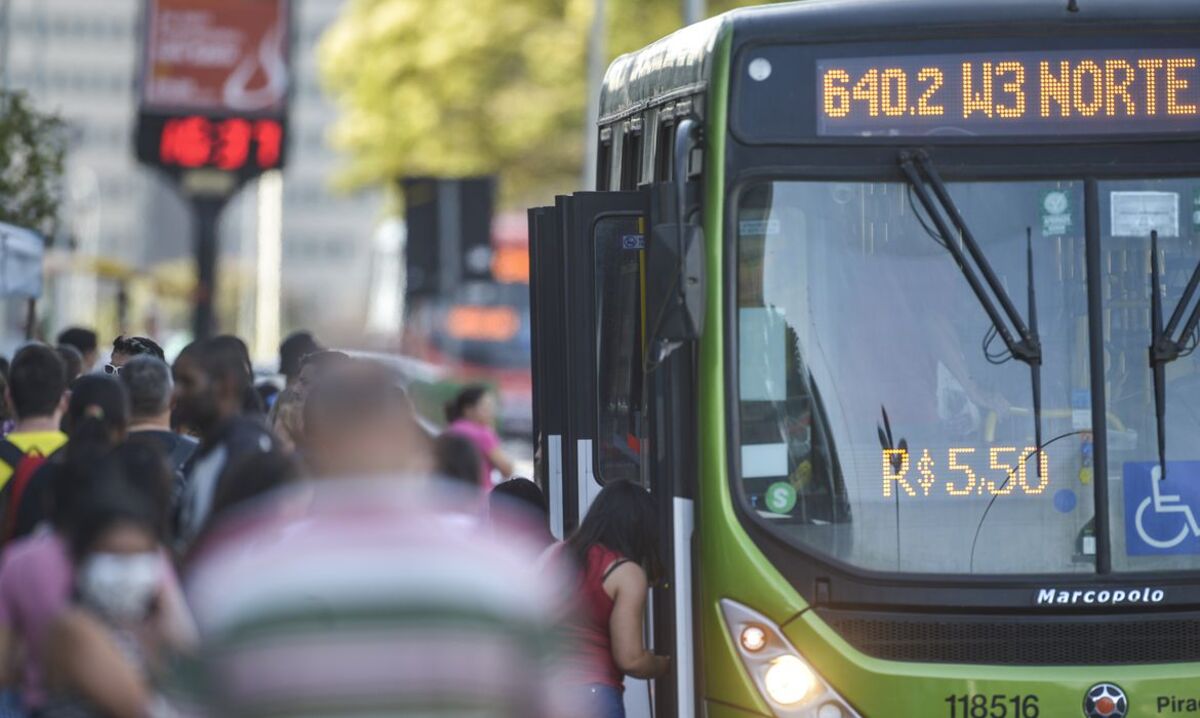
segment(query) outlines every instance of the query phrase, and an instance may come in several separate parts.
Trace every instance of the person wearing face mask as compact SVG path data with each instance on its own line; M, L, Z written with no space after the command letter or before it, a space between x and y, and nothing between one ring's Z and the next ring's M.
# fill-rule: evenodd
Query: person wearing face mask
M0 677L5 685L19 685L23 706L32 716L46 704L45 653L51 629L59 615L71 607L75 570L69 545L80 521L94 511L90 488L115 481L126 481L157 511L159 528L165 525L171 477L161 453L146 445L130 444L115 449L106 441L85 439L85 435L102 433L100 425L90 432L82 425L68 446L64 469L53 476L48 490L49 524L9 546L0 565L0 669ZM172 566L163 552L160 557L163 585L161 609L157 614L162 628L155 629L182 647L194 638L194 629ZM101 422L92 416L83 422Z
M166 603L166 568L160 542L163 515L150 498L121 479L105 479L93 488L70 535L70 552L75 564L73 605L60 614L52 626L46 646L46 683L49 697L38 714L42 718L83 718L87 717L136 718L157 714L163 701L154 694L153 681L169 652L179 649L159 619Z

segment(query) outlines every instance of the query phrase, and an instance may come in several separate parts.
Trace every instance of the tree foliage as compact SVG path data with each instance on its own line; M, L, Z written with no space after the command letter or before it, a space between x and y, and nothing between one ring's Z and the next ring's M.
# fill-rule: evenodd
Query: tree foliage
M586 51L594 0L352 0L322 40L318 55L324 84L342 110L331 140L351 158L340 180L349 188L389 182L400 176L500 173L504 198L516 204L538 201L577 185L582 161L586 98ZM680 0L607 0L608 58L638 48L680 26ZM712 13L751 3L744 0L709 1Z
M0 92L0 221L35 230L48 238L53 237L57 229L59 211L62 199L62 180L67 143L66 124L60 117L37 111L23 92Z

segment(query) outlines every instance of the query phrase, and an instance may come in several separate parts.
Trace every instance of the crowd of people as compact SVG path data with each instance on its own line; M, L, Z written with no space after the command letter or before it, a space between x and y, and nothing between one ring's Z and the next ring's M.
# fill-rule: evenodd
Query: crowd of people
M446 407L445 428L434 432L418 416L402 381L382 364L324 348L307 332L290 335L279 348L283 387L257 381L246 344L232 335L194 342L168 364L163 349L147 337L118 337L103 358L95 332L70 328L54 346L30 342L0 368L0 717L340 715L623 716L622 676L656 678L669 671L669 660L647 650L643 640L648 585L659 576L651 497L634 483L615 482L605 486L577 531L560 543L549 532L546 497L536 482L518 476L495 431L496 398L485 386L464 387Z

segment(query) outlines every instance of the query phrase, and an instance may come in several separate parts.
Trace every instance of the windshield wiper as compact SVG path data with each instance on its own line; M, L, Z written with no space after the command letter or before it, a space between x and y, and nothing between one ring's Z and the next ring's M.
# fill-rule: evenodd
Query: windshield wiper
M1027 227L1028 324L1021 316L962 216L943 181L925 152L906 152L900 152L900 166L914 192L943 239L942 243L951 255L1011 356L1027 364L1031 372L1031 384L1037 453L1042 450L1041 374L1042 354L1038 332L1033 266L1032 231ZM978 270L972 267L962 249L954 239L955 234L947 220L947 216ZM1040 478L1041 461L1035 454L1034 458Z
M1191 353L1196 345L1189 346L1189 342L1200 325L1200 302L1196 302L1181 333L1175 334L1188 307L1195 300L1200 283L1200 262L1195 268L1164 330L1162 317L1161 278L1158 255L1158 230L1151 230L1151 273L1152 277L1151 314L1152 342L1149 349L1149 361L1153 376L1158 457L1160 466L1160 480L1166 476L1165 457L1165 406L1166 402L1165 371L1166 365Z

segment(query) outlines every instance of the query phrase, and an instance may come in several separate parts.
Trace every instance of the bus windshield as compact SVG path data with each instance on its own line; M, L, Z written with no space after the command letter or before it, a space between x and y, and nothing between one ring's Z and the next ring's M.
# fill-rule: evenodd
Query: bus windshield
M905 183L761 182L742 192L737 217L739 486L750 509L778 533L805 548L865 569L911 573L1054 574L1095 572L1094 498L1094 463L1085 242L1084 181L1064 177L1058 180L950 183L948 189L992 269L1022 312L1028 296L1027 240L1031 237L1042 362L1042 452L1037 448L1029 367L1009 356L946 246L961 239L942 235ZM1165 495L1185 507L1200 495L1200 464L1192 468L1200 391L1200 363L1185 357L1169 366L1168 481L1151 488L1150 476L1157 457L1153 395L1147 349L1150 343L1149 232L1158 229L1165 255L1165 305L1172 308L1200 254L1200 203L1200 182L1185 180L1102 182L1102 250L1107 274L1104 292L1109 502L1114 567L1119 570L1200 569L1200 526L1193 536L1188 516L1162 503Z

